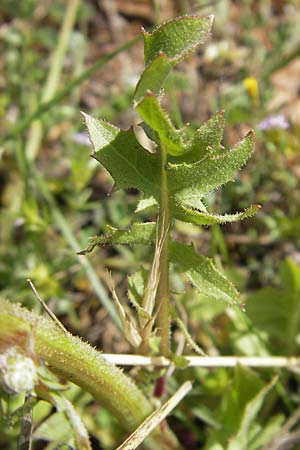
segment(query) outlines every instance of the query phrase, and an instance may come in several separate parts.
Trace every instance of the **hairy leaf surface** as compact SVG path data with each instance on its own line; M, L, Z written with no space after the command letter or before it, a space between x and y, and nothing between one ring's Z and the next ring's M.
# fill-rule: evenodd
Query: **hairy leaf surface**
M157 97L149 92L143 98L136 106L136 109L141 118L157 133L163 145L165 145L169 154L174 155L182 154L185 150L185 145L183 139L184 135L182 131L175 129L167 114L162 109Z
M148 223L133 223L131 229L125 230L119 230L113 227L107 226L108 232L100 236L97 236L90 238L90 242L87 248L79 253L83 255L91 252L96 246L117 245L147 245L154 241L155 237L156 223L154 222L150 222Z
M98 120L84 113L85 120L89 133L90 139L95 151L93 157L101 163L111 175L115 181L116 189L136 188L151 196L160 198L160 169L158 157L152 154L143 148L138 142L132 129L124 131L102 120Z
M214 189L232 180L235 174L246 162L253 150L253 132L249 132L247 136L241 141L231 150L216 157L213 152L211 156L209 148L206 153L206 157L192 164L169 164L168 169L168 183L170 193L174 194L179 202L183 201L188 202L189 197L197 195L200 198L208 194Z
M164 53L169 59L175 59L177 63L203 43L208 36L210 31L213 19L213 16L185 16L169 20L154 29L152 33L148 33L144 31L144 47L145 63L147 64L160 52Z
M188 125L178 130L160 104L163 84L171 69L180 61L199 46L209 35L212 23L212 17L187 16L165 22L150 33L144 32L145 69L137 85L134 96L134 107L143 121L142 126L147 136L156 143L156 151L151 153L144 149L136 138L133 129L124 131L102 120L97 120L85 115L86 122L95 152L93 156L104 166L114 179L116 188L136 188L144 194L137 208L137 213L155 205L160 210L160 219L167 217L168 235L175 219L200 225L210 225L240 220L251 216L257 212L259 205L254 205L241 212L233 214L212 214L205 205L205 197L224 184L233 180L236 173L246 162L254 148L253 135L252 130L232 149L225 149L221 144L224 127L224 112L217 112L194 133ZM219 272L210 259L198 255L192 246L187 246L168 239L169 260L177 267L179 272L184 272L198 291L210 297L233 305L237 304L238 293L231 283ZM130 230L118 230L110 228L103 236L93 238L85 252L91 251L96 245L119 244L148 244L156 240L156 223L134 224ZM133 301L137 304L137 299L132 296Z
M182 138L183 130L176 130L170 121L167 115L161 108L158 97L164 81L173 67L181 60L194 50L208 38L212 24L213 16L186 16L180 18L174 19L164 23L158 27L151 33L144 32L144 50L146 67L137 85L134 97L134 105L141 118L156 131L161 141L166 146L168 154L175 155L181 155L185 150L185 146Z
M238 293L230 281L228 281L224 275L215 267L211 259L207 258L196 253L193 247L182 244L178 242L172 241L170 245L170 258L180 272L185 272L185 273L190 281L199 292L216 300L222 301L230 305L238 305Z

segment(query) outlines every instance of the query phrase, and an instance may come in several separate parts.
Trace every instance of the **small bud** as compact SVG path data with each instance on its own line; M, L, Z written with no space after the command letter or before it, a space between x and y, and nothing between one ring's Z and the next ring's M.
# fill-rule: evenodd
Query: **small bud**
M12 347L0 356L0 384L7 393L12 394L23 393L28 393L33 391L37 378L37 372L36 367L32 359L21 353L16 347Z

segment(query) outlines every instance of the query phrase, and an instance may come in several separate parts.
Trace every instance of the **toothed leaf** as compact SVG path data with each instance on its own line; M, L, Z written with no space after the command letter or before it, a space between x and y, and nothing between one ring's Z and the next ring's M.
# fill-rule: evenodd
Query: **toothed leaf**
M207 151L207 156L201 161L191 164L181 163L183 164L169 164L168 171L168 182L170 191L175 194L176 200L179 204L188 202L188 199L194 197L202 197L208 194L214 189L232 180L235 174L246 162L254 148L253 137L253 132L249 132L247 136L232 149L218 157L211 155Z
M87 248L79 253L79 254L83 255L91 252L96 246L117 245L147 245L151 243L155 238L156 222L149 222L147 223L133 223L131 228L127 230L119 230L115 228L111 227L107 227L109 231L105 234L98 236L92 237Z
M211 259L202 256L196 253L193 246L189 246L176 242L172 241L170 245L170 259L177 268L179 272L184 272L189 280L200 293L219 301L223 301L229 305L238 305L238 292L232 284L214 265Z
M194 163L199 161L206 157L209 153L212 154L212 151L216 151L216 155L220 150L221 146L221 142L223 135L224 125L224 112L220 111L215 114L206 122L199 128L195 132L192 136L186 148L185 154L181 157L172 160L171 162L178 163L182 162L189 163Z
M228 223L234 222L248 218L256 214L260 207L259 205L252 205L248 208L241 212L233 214L227 214L223 215L213 214L196 209L193 209L193 203L191 202L187 207L183 206L176 208L176 216L178 219L200 225L208 225Z
M97 120L86 114L84 114L85 120L89 133L90 139L95 151L93 157L101 163L111 175L115 182L117 189L136 188L147 194L160 198L160 173L159 162L157 156L152 154L144 149L138 142L132 129L124 131L102 120Z

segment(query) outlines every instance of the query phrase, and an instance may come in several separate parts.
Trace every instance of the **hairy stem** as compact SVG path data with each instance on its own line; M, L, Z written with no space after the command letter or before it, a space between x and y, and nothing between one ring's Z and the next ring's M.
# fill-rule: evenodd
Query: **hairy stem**
M104 359L100 353L79 338L73 336L69 333L65 333L49 320L8 301L0 299L0 353L12 346L19 346L26 350L33 339L34 345L34 353L37 358L43 360L51 370L60 376L77 384L88 392L102 405L106 407L115 416L126 430L131 432L153 411L153 407L134 382L119 369ZM177 445L172 434L168 429L167 437L161 437L159 432L153 435L154 446L149 440L148 448L165 449L174 449Z
M157 305L159 309L157 323L159 335L161 339L160 344L161 355L168 356L170 349L170 316L169 293L169 269L168 254L169 220L170 222L169 213L169 203L167 179L166 169L167 157L167 152L165 147L161 142L160 146L161 158L161 202L159 214L159 228L160 236L163 236L163 243L159 263L160 277L157 294Z

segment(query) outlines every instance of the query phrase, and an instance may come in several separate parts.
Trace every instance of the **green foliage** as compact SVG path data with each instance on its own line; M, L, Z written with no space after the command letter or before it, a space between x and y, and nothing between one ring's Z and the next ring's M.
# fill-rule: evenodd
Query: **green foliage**
M101 300L106 291L99 289L103 265L119 272L116 276L121 302L125 297L124 272L133 272L128 281L128 297L135 310L122 306L126 312L136 312L137 323L154 320L142 306L145 290L149 285L148 245L153 245L162 230L153 221L154 210L162 211L162 174L166 175L168 196L168 254L171 294L188 313L180 315L185 325L174 333L185 335L190 351L193 346L187 331L193 335L194 342L210 354L235 354L269 357L273 354L299 354L298 288L299 268L290 260L283 262L278 274L275 269L287 254L297 262L299 243L299 131L292 118L297 105L288 99L283 111L291 126L287 130L273 129L256 133L258 150L236 182L213 186L228 152L222 147L224 114L221 110L197 129L197 121L216 109L225 108L226 123L235 127L225 133L224 143L239 139L241 121L254 128L261 119L273 113L274 109L269 102L272 96L283 97L281 88L272 88L270 74L280 67L287 72L291 61L299 55L297 14L292 14L295 2L280 12L266 7L267 1L260 1L255 16L247 2L212 2L207 11L216 13L214 39L185 68L184 72L170 70L207 38L211 18L186 18L185 28L179 19L169 21L157 34L144 32L146 66L134 93L134 106L143 121L140 126L156 145L156 153L148 154L136 140L133 132L122 132L114 137L112 125L100 121L110 142L121 144L126 158L120 163L120 149L111 150L117 164L109 168L109 154L105 155L108 170L114 170L116 188L123 188L139 179L138 189L143 193L133 218L136 192L116 192L107 202L104 198L110 187L110 179L104 171L95 173L96 160L87 161L86 144L73 141L74 133L79 136L83 126L78 113L79 108L91 108L91 115L124 124L131 118L126 114L133 91L132 78L124 80L129 65L134 77L139 59L136 53L130 53L126 70L112 61L112 70L96 72L115 56L132 46L139 37L108 53L103 33L112 31L105 25L95 31L94 24L102 13L91 2L81 2L76 28L71 34L66 63L56 91L48 101L42 101L42 85L55 61L57 33L66 11L65 4L55 1L48 6L34 0L4 0L0 5L3 78L3 89L0 96L1 127L5 145L1 148L0 287L2 296L36 308L36 303L24 280L32 277L39 292L68 328L109 352L115 350L115 338L109 343L98 334L110 331L110 321L98 322L104 311L94 314L98 306L94 291ZM266 399L266 407L258 411L256 397L264 394L264 383L269 372L263 370L264 380L241 368L235 371L233 385L231 369L210 370L185 368L176 371L168 381L169 392L183 379L197 379L188 401L175 411L171 424L185 447L227 449L229 443L252 450L264 448L277 431L280 437L283 421L299 406L298 378L288 370L280 372L281 388L279 382ZM105 449L115 448L122 432L111 413L106 408L96 408L90 395L76 385L63 392L74 405L97 445ZM47 448L65 447L74 441L72 427L64 412L50 418L54 405L37 399L33 408L35 437L47 440ZM14 396L6 397L0 392L0 448L15 449L19 430L19 419L30 411ZM30 137L29 125L36 120L43 120L42 141L36 167L26 160L25 144ZM219 259L216 268L208 258L198 254L197 249L214 256L219 252L227 274L243 292L250 288L246 311L226 306L238 303L238 293L220 271ZM245 217L257 209L243 210L255 199L264 206L256 221L247 221L224 228L216 224ZM136 381L151 397L153 380L164 372L134 371ZM91 239L87 252L97 245L103 247L100 254L76 260L76 251L84 246L88 236L100 231L102 235ZM259 91L255 99L246 90L242 78L253 74L253 66L262 68L256 74ZM77 45L79 35L87 45L90 55L106 53L84 69L85 54ZM158 354L160 337L152 334L149 338L149 353ZM122 167L134 166L137 160L140 166L129 181ZM96 269L87 280L84 272L91 261ZM201 239L201 247L177 242L183 234L185 243ZM172 358L177 368L185 366L183 357ZM243 166L248 156L246 150L235 164ZM115 312L113 303L107 297L106 310ZM86 90L77 88L94 74ZM185 90L172 79L179 76L184 82ZM130 25L133 18L125 14L123 23ZM184 15L189 2L179 2ZM180 113L192 125L183 126ZM180 185L182 176L193 184ZM164 16L170 13L157 1ZM197 88L202 89L198 98L192 99ZM160 156L166 149L164 169ZM225 73L225 83L215 82ZM293 79L284 85L292 90ZM155 174L158 186L150 185ZM117 252L109 248L110 244L118 245ZM127 143L137 149L127 152ZM212 191L202 192L212 182ZM195 288L182 284L187 279ZM193 441L184 445L186 435ZM252 137L248 136L246 143L250 146ZM119 6L125 10L129 1ZM196 1L198 8L206 2ZM269 284L272 288L256 289ZM66 431L63 440L58 434Z
M295 264L291 259L287 259L280 264L279 269L280 286L276 288L268 287L259 290L248 296L247 303L247 312L253 323L261 332L267 334L269 343L273 351L277 354L293 355L299 353L300 307L300 267Z
M232 180L236 172L245 164L253 149L253 133L251 132L231 150L225 150L221 144L224 126L223 112L216 114L206 123L193 133L188 127L177 129L161 106L161 91L163 83L172 67L194 50L209 36L212 20L211 16L205 17L187 16L169 21L156 28L151 34L144 32L145 59L146 67L137 85L134 97L134 106L137 112L144 121L142 125L149 137L155 140L157 150L153 154L142 147L135 136L133 129L123 131L105 121L92 118L85 113L84 116L94 150L93 157L99 161L113 177L116 189L136 188L144 194L144 205L158 205L161 217L166 214L167 226L171 229L174 219L202 225L236 221L253 215L259 207L255 205L240 213L221 215L208 212L203 199L215 189ZM188 278L201 293L232 305L237 303L237 291L215 267L212 261L197 254L192 247L173 241L170 244L169 259L181 272L185 272ZM155 224L145 223L133 223L131 230L125 231L111 229L108 233L98 238L92 238L90 246L82 253L90 251L97 245L118 244L146 244L155 237Z
M256 373L251 370L237 365L235 370L232 385L228 388L226 393L223 398L219 409L215 415L218 424L223 424L211 436L205 449L210 450L217 448L224 449L231 450L239 450L260 449L254 442L264 443L264 431L263 427L257 427L257 416L267 395L274 386L276 377L266 386ZM277 432L280 424L277 421L273 426L268 438ZM228 440L230 442L227 447Z

